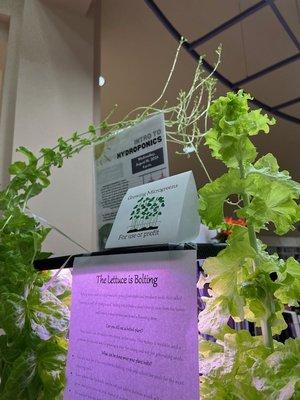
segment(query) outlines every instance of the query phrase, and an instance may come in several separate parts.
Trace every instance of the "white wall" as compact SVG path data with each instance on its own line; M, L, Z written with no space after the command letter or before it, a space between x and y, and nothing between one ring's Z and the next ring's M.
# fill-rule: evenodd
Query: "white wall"
M2 87L1 96L0 143L0 189L6 185L9 179L7 170L8 166L11 162L12 156L13 137L15 117L15 110L18 76L19 56L19 52L21 33L23 10L24 0L0 0L0 7L1 31L1 40L3 40L3 45L0 52L5 51L3 62L1 63Z
M93 19L35 0L25 0L21 39L14 136L13 145L14 149L21 145L25 146L36 152L42 147L52 147L59 136L68 137L75 130L82 131L93 121ZM43 193L30 203L31 209L70 236L87 249L94 249L96 241L93 208L93 161L92 148L70 160L66 160L64 168L53 171L51 186ZM46 249L58 254L65 254L82 252L82 250L57 234L52 232L46 243ZM21 156L14 155L14 159Z

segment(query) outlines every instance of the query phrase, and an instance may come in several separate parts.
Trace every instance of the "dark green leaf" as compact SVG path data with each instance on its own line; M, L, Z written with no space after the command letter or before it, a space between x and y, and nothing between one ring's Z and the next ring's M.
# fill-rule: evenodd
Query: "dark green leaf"
M36 371L37 364L36 355L33 349L27 349L21 356L17 358L13 364L10 369L11 372L5 384L3 391L0 396L1 400L6 400L21 399L23 393L34 378Z
M17 175L19 174L26 168L27 164L25 162L19 161L17 161L10 165L9 170L10 174L13 175Z
M35 155L33 153L23 146L21 146L17 148L17 152L18 152L24 155L28 158L29 164L33 164L35 165L37 161L37 159Z

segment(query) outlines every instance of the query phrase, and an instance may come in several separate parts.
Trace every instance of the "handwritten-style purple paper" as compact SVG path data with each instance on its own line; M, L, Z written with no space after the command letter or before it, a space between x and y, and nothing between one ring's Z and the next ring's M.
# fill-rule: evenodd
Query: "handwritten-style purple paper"
M196 253L192 250L175 250L169 251L77 258L73 272L73 280L70 337L67 368L67 385L64 400L199 400L197 316Z

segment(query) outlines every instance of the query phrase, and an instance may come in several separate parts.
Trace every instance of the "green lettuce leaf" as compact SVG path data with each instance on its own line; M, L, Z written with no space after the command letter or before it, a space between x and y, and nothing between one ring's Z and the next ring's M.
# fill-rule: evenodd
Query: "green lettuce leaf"
M207 184L199 190L199 212L201 217L203 221L208 227L212 228L216 228L220 227L223 223L224 219L224 214L223 209L224 205L224 201L232 194L240 193L243 189L243 183L240 178L237 170L232 169L227 173L226 173L219 178L212 182Z
M227 248L223 250L215 257L206 259L203 265L203 269L208 276L211 288L216 295L220 297L223 310L227 307L231 316L241 320L244 318L244 310L245 300L241 291L244 282L248 280L252 272L250 262L250 269L246 268L248 259L253 260L256 255L255 250L250 246L247 229L243 227L235 227L232 234L229 239Z
M237 140L233 139L230 135L227 136L223 135L221 136L216 129L212 128L206 133L205 140L205 144L210 148L213 157L224 162L228 167L236 168L238 165L237 154L244 160L248 162L254 161L257 155L257 152L254 145L252 143L247 137Z
M36 372L37 363L36 359L36 355L33 349L31 350L27 349L15 360L10 370L11 372L7 379L4 387L1 391L1 400L24 399L23 394L33 380Z
M277 161L275 157L270 153L269 153L257 160L254 165L249 166L247 173L247 175L256 175L262 177L260 178L265 178L265 181L261 181L260 183L268 182L271 180L275 180L280 182L288 187L293 190L296 196L300 194L300 184L292 179L288 171L282 170L284 171L279 171L279 166Z
M221 160L229 167L234 167L238 166L238 160L249 163L255 160L257 153L255 147L250 140L248 136L252 136L262 132L269 133L269 126L275 123L275 119L270 119L266 114L262 114L260 109L249 112L248 101L252 98L241 90L237 93L227 93L227 96L222 96L213 102L209 110L209 114L212 119L212 128L206 134L206 143L211 150L214 157Z
M259 337L252 337L248 331L241 330L237 332L224 335L223 341L218 341L217 344L207 344L200 342L200 370L202 374L200 378L200 384L201 400L213 399L250 400L268 399L267 395L261 395L252 382L253 377L251 369L257 359L263 360L271 353L263 344Z
M238 215L245 218L255 226L256 230L263 228L267 228L267 224L271 221L275 225L276 233L281 235L286 233L290 230L295 229L295 225L300 219L300 207L296 201L299 197L300 191L300 186L298 182L293 181L287 171L279 171L278 163L273 155L267 154L256 162L254 166L248 167L247 176L246 192L253 198L249 205L238 211Z
M67 331L69 324L69 310L67 306L48 290L43 291L40 287L36 287L22 296L14 293L4 292L0 299L2 300L0 306L0 325L4 330L6 334L8 342L15 339L16 335L20 335L28 326L25 324L30 324L33 334L44 340L50 339L51 335L61 335Z
M275 400L279 399L281 400L300 399L300 338L296 339L288 339L285 344L280 346L263 360L256 360L256 361L252 368L253 382L257 387L260 393L269 395L268 399Z
M69 326L69 315L70 315L68 307L53 294L49 291L38 288L34 288L31 292L28 298L28 315L33 333L39 337L40 339L47 340L53 335L60 335L65 334Z
M43 385L44 399L49 400L55 399L60 394L64 388L65 382L65 372L67 348L66 340L60 338L52 337L51 340L41 342L37 348L37 370L39 378Z
M226 332L231 328L225 329L229 320L230 316L229 307L228 309L227 299L221 296L215 297L204 297L203 295L202 299L205 303L205 309L200 312L198 316L198 330L201 334L205 334L217 337L221 334Z
M0 326L4 330L6 334L9 339L14 339L15 336L20 334L23 329L24 329L26 321L26 301L23 296L20 296L14 293L4 292L0 298L1 301L0 306Z
M247 221L254 225L254 226L257 231L262 228L266 228L266 224L270 221L274 224L276 233L282 235L295 228L295 224L300 220L300 207L294 199L296 196L294 191L281 182L276 181L264 182L264 187L261 183L255 182L254 184L257 189L248 189L251 194L255 194L249 206L246 206L238 211L238 215L247 219Z
M261 337L252 337L249 332L244 330L225 335L223 340L216 343L206 343L200 342L199 350L200 356L200 370L202 374L200 380L201 400L208 400L215 399L248 400L295 400L300 398L300 339L288 339L285 344L274 342L275 348L273 352L263 344Z
M298 307L300 298L300 263L295 260L294 258L290 257L286 262L282 271L279 275L276 283L278 283L280 287L276 290L274 294L276 298L280 300L283 304L287 304L290 306L294 306Z

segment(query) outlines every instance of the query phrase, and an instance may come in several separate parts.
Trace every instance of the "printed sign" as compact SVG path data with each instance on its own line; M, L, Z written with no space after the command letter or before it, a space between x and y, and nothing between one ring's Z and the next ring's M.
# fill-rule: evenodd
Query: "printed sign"
M164 116L162 113L158 113L144 121L132 127L125 129L107 144L104 150L102 144L95 147L96 193L97 220L99 236L99 244L100 248L104 248L109 233L121 202L128 189L137 186L169 176Z
M192 171L184 173L140 186L128 190L120 206L112 229L106 245L107 248L169 243L179 243L191 241L199 234L200 222L198 211L198 198Z
M199 400L198 330L197 325L196 252L192 250L173 250L156 252L77 258L73 272L72 302L69 345L67 367L67 383L64 399L69 400L172 400Z

